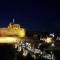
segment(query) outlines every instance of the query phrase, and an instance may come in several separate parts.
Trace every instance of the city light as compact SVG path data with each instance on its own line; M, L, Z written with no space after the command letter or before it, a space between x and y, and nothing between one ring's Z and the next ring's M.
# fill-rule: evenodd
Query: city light
M20 40L18 38L14 37L0 37L0 43L17 43L17 40Z
M55 36L54 33L51 33L50 36L54 37Z
M28 52L27 50L23 49L23 56L27 56Z
M45 42L50 43L52 42L52 38L48 37L47 38L46 40L45 38Z

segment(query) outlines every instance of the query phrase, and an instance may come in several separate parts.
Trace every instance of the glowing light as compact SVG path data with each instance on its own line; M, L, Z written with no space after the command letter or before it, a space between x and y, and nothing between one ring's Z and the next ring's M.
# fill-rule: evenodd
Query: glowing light
M52 34L49 35L53 37L54 37L54 33Z
M53 42L51 45L53 48L55 46Z
M15 48L17 48L17 44L15 44Z
M21 52L21 49L23 48L20 47L19 46L17 51Z
M19 38L20 37L25 37L25 31L22 27L19 33L18 31Z
M47 38L46 40L45 38L45 42L50 43L52 42L52 38L48 37Z
M13 37L0 37L0 43L16 43L18 39L19 38Z
M27 56L28 52L27 50L23 49L23 56Z

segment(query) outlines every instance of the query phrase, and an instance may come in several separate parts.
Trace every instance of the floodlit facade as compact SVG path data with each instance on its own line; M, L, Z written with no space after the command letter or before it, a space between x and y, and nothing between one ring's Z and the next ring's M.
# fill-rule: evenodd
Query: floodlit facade
M0 43L10 43L8 42L13 43L17 42L17 40L18 40L21 38L25 37L25 29L20 27L20 25L19 24L11 23L7 26L9 27L0 28ZM19 38L19 39L17 38L18 36Z

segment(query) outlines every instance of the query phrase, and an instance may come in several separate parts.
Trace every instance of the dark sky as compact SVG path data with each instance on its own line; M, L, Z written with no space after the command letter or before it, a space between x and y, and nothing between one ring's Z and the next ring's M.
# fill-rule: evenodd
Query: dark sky
M34 1L36 0L32 1L28 1L24 0L26 1L21 0L23 1L17 0L1 0L0 3L0 26L2 27L3 26L7 26L8 23L9 25L10 20L11 22L14 17L16 23L18 23L23 27L29 30L30 31L46 32L59 32L60 30L60 6L59 5L60 3L56 1L45 1L47 0L43 1L44 0L40 1Z

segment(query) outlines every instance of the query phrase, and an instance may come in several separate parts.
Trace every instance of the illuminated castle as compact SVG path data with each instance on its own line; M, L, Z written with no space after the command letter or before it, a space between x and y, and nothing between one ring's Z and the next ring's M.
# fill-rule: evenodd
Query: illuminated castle
M13 23L10 23L7 28L0 28L0 33L1 37L3 35L18 35L20 37L24 37L25 35L25 29L20 27L20 25L19 24L15 24L14 22L14 18L13 21Z
M18 39L14 37L19 37L20 39L25 37L25 29L20 27L20 25L19 24L15 24L14 22L14 18L13 20L13 23L11 23L7 26L9 27L4 28L0 28L0 43L12 43L17 41L15 40L19 40Z

